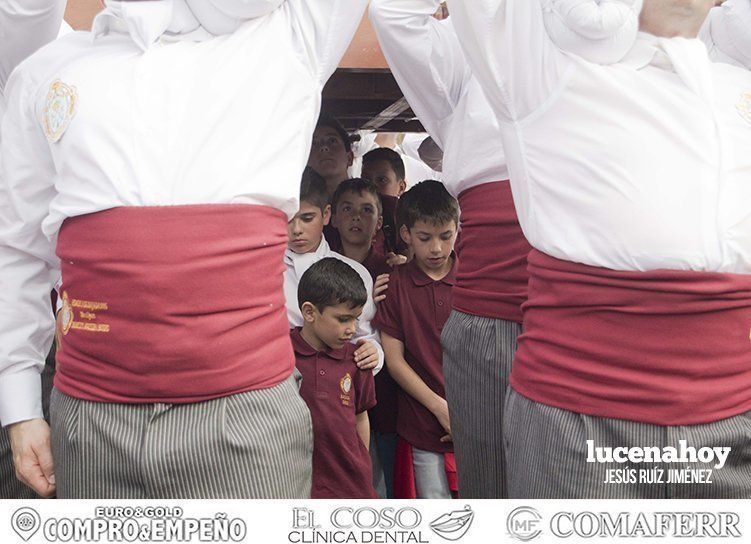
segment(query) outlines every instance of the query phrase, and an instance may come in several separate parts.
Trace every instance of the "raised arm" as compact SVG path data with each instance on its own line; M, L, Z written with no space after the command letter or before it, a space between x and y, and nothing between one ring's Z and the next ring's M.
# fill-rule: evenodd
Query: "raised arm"
M303 53L322 85L326 82L336 69L351 42L365 11L368 0L287 0L283 7L289 14L294 26L295 34L300 41Z
M393 74L410 105L432 138L442 147L444 136L440 123L452 114L463 92L465 83L471 76L471 71L465 60L457 36L449 20L439 21L432 16L440 6L440 0L370 0L370 19L376 31L381 47Z
M497 115L504 120L521 120L541 106L561 82L563 73L569 62L550 40L545 28L540 0L448 0L450 15L466 57Z
M0 91L3 89L12 71L19 63L38 49L55 38L59 31L65 7L65 0L3 0L0 4Z

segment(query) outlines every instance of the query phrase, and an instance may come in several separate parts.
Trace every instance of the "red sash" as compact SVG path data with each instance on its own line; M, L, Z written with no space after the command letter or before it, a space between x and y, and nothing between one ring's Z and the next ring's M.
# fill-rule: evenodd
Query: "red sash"
M524 306L524 331L520 338L510 382L517 392L535 401L577 413L663 425L691 425L719 421L751 410L751 275L662 270L647 272L615 271L563 261L534 250L529 255L529 300Z
M268 207L230 204L163 207L124 207L67 219L59 231L57 253L61 262L63 283L61 293L63 306L58 317L58 363L55 386L67 395L90 401L126 403L191 403L271 387L289 377L294 366L283 292L283 253L286 246L286 218L282 212Z
M522 315L520 307L527 297L527 284L526 257L531 248L521 230L514 206L509 181L482 184L463 191L459 196L462 227L456 250L459 262L453 294L453 308L467 314L500 319L521 323Z

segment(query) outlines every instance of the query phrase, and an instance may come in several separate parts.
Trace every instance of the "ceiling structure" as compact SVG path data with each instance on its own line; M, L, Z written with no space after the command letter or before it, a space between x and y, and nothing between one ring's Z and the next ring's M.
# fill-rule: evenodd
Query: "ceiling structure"
M354 40L344 57L339 68L326 85L323 94L323 107L341 122L350 131L361 129L388 132L423 132L422 127L415 117L389 70L379 46L373 29L366 17L361 23ZM101 9L100 0L69 0L65 17L69 24L77 30L89 30L94 15Z

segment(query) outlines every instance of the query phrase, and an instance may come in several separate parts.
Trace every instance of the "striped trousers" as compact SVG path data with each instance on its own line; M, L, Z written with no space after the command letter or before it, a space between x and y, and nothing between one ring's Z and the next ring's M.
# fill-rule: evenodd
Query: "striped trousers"
M504 433L507 461L509 497L515 499L618 499L622 498L643 499L671 498L694 499L727 498L751 498L751 412L708 424L685 426L662 426L623 420L588 416L559 409L532 401L510 388L505 409ZM587 440L593 440L596 447L679 447L680 439L697 449L704 447L730 447L731 451L723 468L713 468L713 463L675 463L647 464L587 463ZM667 483L669 469L712 469L711 483ZM605 483L608 469L634 468L637 472L637 481L643 473L646 480L632 483ZM647 480L655 477L665 481L653 483Z
M52 441L59 498L176 499L242 498L299 499L310 497L313 441L310 414L299 393L294 375L275 387L192 404L151 404L131 405L88 402L68 396L55 389L52 394L51 413Z
M443 328L441 340L443 348L443 367L458 476L460 498L473 499L506 498L505 458L502 435L502 423L504 419L504 401L518 336L521 332L521 324L503 320L470 315L454 310Z

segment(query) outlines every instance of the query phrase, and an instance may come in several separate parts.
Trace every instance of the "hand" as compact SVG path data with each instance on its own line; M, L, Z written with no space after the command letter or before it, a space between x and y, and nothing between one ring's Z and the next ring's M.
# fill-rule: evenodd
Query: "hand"
M378 351L374 343L369 340L362 339L358 341L358 348L354 354L356 364L360 370L369 370L377 366L378 362Z
M402 265L407 263L408 259L406 256L392 252L389 252L386 256L386 261L388 265L392 267Z
M389 278L390 278L389 274L380 274L376 279L373 289L374 302L377 303L385 299L386 297L385 292L388 288Z
M50 430L48 424L42 419L33 419L13 424L8 427L16 474L16 477L42 497L47 498L53 497L56 491L53 461L50 442Z
M442 398L438 398L435 407L431 410L435 417L436 417L446 433L440 440L442 442L448 442L452 441L450 422L448 406L446 400Z

